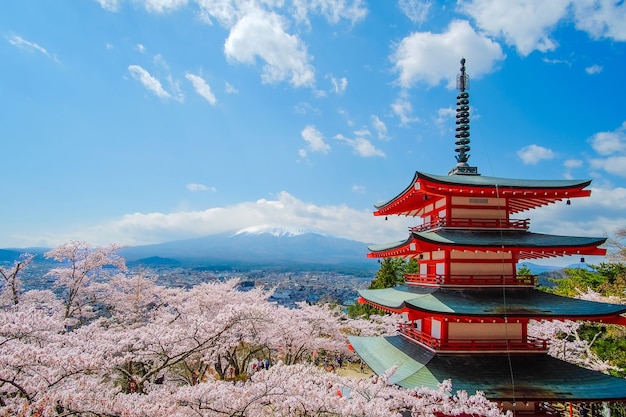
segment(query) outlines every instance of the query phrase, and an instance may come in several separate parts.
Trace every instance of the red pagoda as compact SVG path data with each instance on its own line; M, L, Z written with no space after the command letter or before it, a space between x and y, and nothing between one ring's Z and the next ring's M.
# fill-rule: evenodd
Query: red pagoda
M408 239L394 243L370 246L368 257L418 259L419 273L406 275L404 285L391 288L360 291L360 302L403 316L397 335L389 337L350 337L350 344L375 373L380 374L396 366L391 382L406 388L425 387L436 388L443 380L451 379L454 390L481 391L491 400L501 402L503 407L519 413L541 413L545 404L559 402L578 403L626 401L626 380L576 366L548 355L548 341L528 337L529 320L576 320L626 325L626 306L594 302L558 296L540 291L536 287L536 277L517 274L518 261L565 256L604 255L607 250L600 248L606 238L561 236L529 232L529 219L512 217L527 210L558 202L570 203L570 199L590 196L589 180L532 180L497 178L480 175L477 169L468 164L470 145L468 79L463 58L457 82L456 149L457 165L445 176L417 172L408 187L389 201L376 205L375 216L399 215L421 217L421 224L410 229Z

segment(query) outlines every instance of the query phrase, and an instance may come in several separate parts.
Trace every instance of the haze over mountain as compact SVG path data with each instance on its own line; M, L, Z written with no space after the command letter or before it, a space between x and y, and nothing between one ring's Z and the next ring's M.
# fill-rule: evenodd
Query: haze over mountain
M270 226L260 226L229 233L212 235L207 237L125 248L119 252L130 264L141 263L145 259L155 257L166 259L173 259L186 264L222 266L230 264L249 267L285 266L332 267L355 267L367 269L377 269L377 261L367 258L367 244L334 236L308 229L287 229Z
M367 258L367 243L342 238L311 229L299 228L287 228L263 225L230 232L192 239L166 242L157 244L127 247L119 251L129 266L194 267L252 269L282 269L319 270L323 269L348 272L361 271L377 271L379 266L376 260ZM13 262L23 253L34 253L38 262L44 261L43 254L50 248L34 247L0 249L0 264L7 264ZM560 267L541 265L523 261L518 266L527 266L533 274L548 273L562 269ZM574 264L567 267L576 268L584 268L585 264Z

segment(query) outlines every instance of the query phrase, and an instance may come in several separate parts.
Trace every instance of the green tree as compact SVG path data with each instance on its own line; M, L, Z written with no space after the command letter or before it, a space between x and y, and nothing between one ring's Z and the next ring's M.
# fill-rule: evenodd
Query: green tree
M354 318L363 317L368 318L372 315L379 314L383 314L385 313L367 304L362 304L356 301L351 305L349 305L347 309L347 313L350 318Z
M530 269L527 265L522 265L521 267L517 269L517 276L527 277L533 275Z
M370 284L369 289L376 289L391 288L405 283L405 274L410 273L416 273L419 269L418 263L414 258L409 261L403 258L386 258L381 263L380 268L375 277Z
M390 288L404 284L405 280L404 278L406 273L415 273L419 271L419 266L417 260L413 259L409 261L403 258L387 258L380 262L380 267L367 289L379 289ZM373 307L367 304L362 304L357 301L349 306L347 312L350 318L354 318L362 316L369 318L373 314L385 314L384 312Z
M597 289L601 294L608 296L615 296L622 297L626 296L626 264L620 262L616 263L602 263L596 266L592 266L593 269L607 279L599 285Z
M584 268L564 268L564 276L557 278L550 278L548 279L556 285L549 291L559 295L570 297L575 297L585 292L589 289L597 291L600 286L607 281L607 278L592 268L588 269Z

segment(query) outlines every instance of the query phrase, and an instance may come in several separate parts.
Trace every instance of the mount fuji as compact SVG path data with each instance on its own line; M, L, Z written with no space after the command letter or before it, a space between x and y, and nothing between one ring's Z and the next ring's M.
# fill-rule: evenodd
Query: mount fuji
M357 269L374 270L378 268L377 261L367 258L368 249L366 243L346 239L308 229L294 228L285 228L273 226L258 226L228 233L218 234L200 238L174 241L163 243L125 248L119 252L130 265L141 264L149 259L151 264L179 262L182 264L212 267L267 268L283 268L348 269Z

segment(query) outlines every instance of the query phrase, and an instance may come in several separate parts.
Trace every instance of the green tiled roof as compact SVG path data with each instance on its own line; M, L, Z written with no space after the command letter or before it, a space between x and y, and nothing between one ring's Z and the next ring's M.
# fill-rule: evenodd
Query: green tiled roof
M494 354L436 355L400 336L384 337L350 337L349 341L359 355L375 373L382 374L394 366L399 366L390 382L409 389L425 386L436 390L438 384L448 379L452 381L453 392L463 390L471 394L480 391L484 392L487 398L494 400L529 401L555 400L570 401L626 400L626 379L613 377L594 371L588 370L543 354L514 355Z
M591 237L563 236L535 233L526 231L504 230L487 230L483 231L475 230L441 229L435 231L425 232L413 232L407 240L368 246L369 251L378 252L401 247L408 244L414 239L434 244L444 245L486 247L503 246L507 248L526 248L545 249L569 247L598 246L605 242L607 238Z
M523 179L516 179L493 177L478 175L434 175L417 171L411 182L399 195L403 195L413 187L416 181L420 178L443 184L493 188L497 187L503 188L536 189L558 189L581 188L587 187L591 182L591 180L545 180ZM378 202L373 205L377 208L383 207L395 200L398 196L389 200Z
M556 189L578 187L585 187L591 183L591 180L553 180L519 179L502 178L479 175L433 175L421 172L417 172L416 177L429 179L435 182L447 184L453 184L488 187L527 188L534 189Z
M491 317L495 316L553 318L572 318L603 317L619 315L626 312L626 305L621 305L595 302L560 296L529 288L483 289L485 288L469 289L434 288L399 286L392 288L369 290L360 290L359 294L367 300L376 304L393 309L401 309L406 307L436 314L446 314L462 316L474 316Z
M349 339L351 344L358 353L363 352L365 356L360 356L376 374L381 374L395 366L399 367L391 378L390 383L397 384L419 371L427 363L433 358L434 354L414 344L407 343L405 339L401 337L350 337ZM427 382L437 385L437 380L433 379Z

